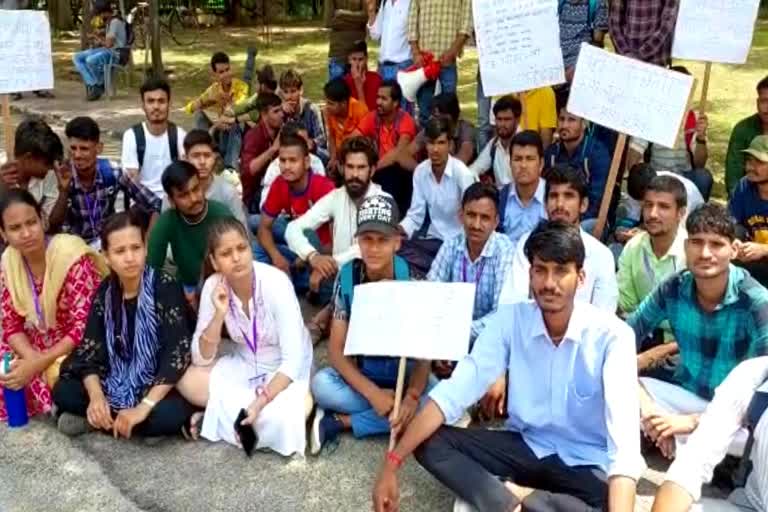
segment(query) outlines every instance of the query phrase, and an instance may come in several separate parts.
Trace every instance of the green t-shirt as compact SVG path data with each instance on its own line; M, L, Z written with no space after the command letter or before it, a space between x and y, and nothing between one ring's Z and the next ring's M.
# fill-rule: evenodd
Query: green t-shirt
M148 245L148 263L155 268L163 268L166 258L168 245L170 245L177 268L177 279L185 286L196 286L200 280L203 260L204 260L209 227L216 220L222 218L233 217L228 207L216 201L208 200L208 214L201 222L195 225L188 224L182 217L175 208L163 212L155 224L151 232Z

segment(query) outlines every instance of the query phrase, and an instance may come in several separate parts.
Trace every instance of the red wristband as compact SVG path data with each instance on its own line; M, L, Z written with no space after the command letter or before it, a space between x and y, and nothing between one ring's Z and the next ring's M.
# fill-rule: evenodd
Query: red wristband
M412 398L414 401L419 402L420 396L421 395L414 390L410 388L407 392L407 397Z
M388 451L386 455L386 460L391 463L396 467L394 468L399 468L402 464L403 463L403 459L397 455L394 451Z

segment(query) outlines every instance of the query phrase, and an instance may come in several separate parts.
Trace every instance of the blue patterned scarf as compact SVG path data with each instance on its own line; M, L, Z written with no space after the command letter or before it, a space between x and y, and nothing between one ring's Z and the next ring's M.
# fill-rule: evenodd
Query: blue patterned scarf
M154 292L155 271L150 267L146 267L141 279L134 324L134 333L133 340L128 339L127 316L118 279L114 279L107 288L105 299L105 314L104 321L109 362L109 372L104 381L107 400L113 409L118 410L134 407L141 398L141 394L154 378L156 373L158 345L159 344ZM114 317L120 315L119 319Z

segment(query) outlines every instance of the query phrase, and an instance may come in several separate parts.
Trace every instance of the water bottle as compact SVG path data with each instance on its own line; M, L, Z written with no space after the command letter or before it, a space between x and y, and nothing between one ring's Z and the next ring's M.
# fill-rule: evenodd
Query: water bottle
M29 420L25 396L25 391L23 388L19 390L13 390L3 387L3 393L4 401L8 418L8 425L12 428L16 428L26 426ZM0 361L0 376L11 372L11 368L12 354L8 351Z

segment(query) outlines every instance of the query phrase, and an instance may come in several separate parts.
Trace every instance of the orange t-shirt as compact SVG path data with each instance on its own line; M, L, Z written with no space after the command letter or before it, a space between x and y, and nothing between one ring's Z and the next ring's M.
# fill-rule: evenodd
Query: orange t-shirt
M329 139L333 140L338 150L344 140L350 136L357 128L360 122L368 112L367 108L364 102L349 98L348 116L344 119L340 119L334 116L328 115L328 125Z
M404 135L409 135L412 141L415 137L417 132L415 123L412 117L408 112L401 111L398 113L399 119L387 127L384 123L378 123L378 134L377 131L377 112L369 112L360 123L358 129L362 135L368 137L377 143L378 151L380 157L388 153L396 147L400 137Z

